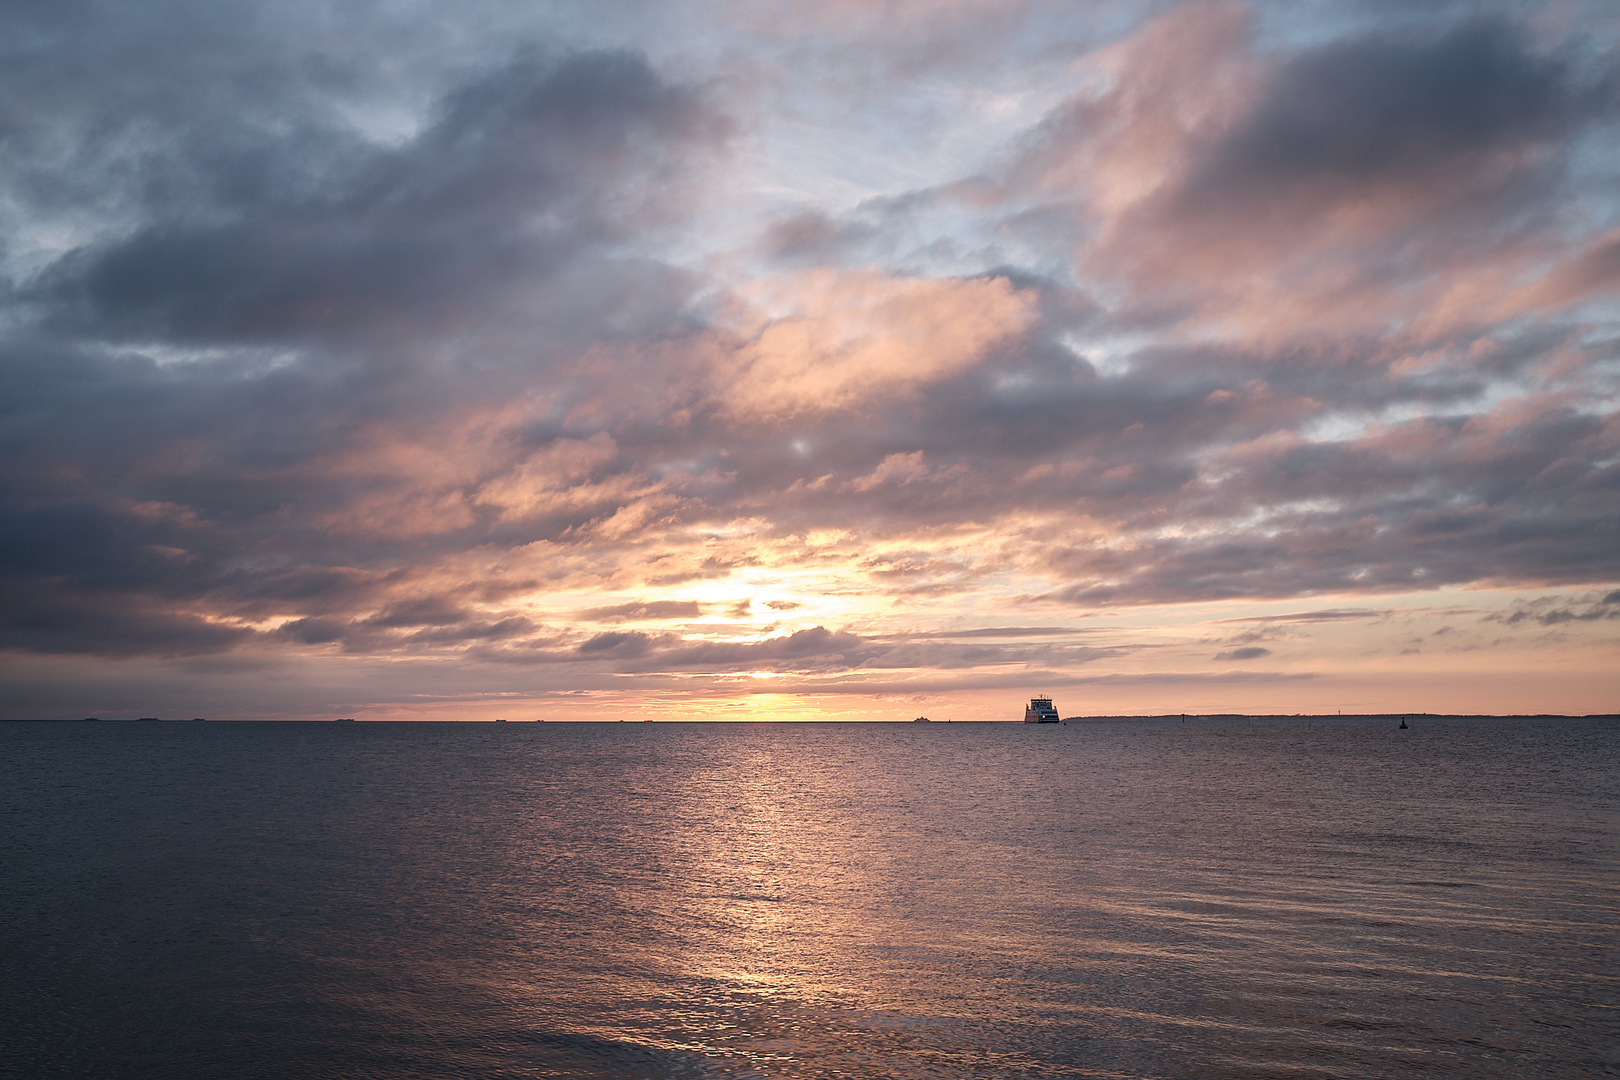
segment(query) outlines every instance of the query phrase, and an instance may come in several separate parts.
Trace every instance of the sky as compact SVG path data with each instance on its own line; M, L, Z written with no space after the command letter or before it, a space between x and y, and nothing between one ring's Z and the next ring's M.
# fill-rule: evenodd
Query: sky
M1051 695L1062 714L1620 711L1620 12L1609 3L1010 0L155 1L13 0L0 9L0 716L418 719L1019 719L1029 696Z

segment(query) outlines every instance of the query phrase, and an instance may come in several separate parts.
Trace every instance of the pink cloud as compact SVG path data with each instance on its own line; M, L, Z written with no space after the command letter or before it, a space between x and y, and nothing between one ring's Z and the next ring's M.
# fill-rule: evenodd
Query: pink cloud
M741 290L752 305L734 317L754 323L737 346L717 359L720 396L737 415L774 419L861 406L890 395L907 394L925 383L959 373L982 359L991 347L1026 328L1034 313L1034 297L1019 291L1005 277L938 279L896 277L873 271L814 270L754 283Z

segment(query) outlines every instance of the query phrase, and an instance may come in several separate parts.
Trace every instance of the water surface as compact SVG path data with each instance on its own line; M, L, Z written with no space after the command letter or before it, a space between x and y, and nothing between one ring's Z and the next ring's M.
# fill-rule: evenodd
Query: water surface
M0 978L10 989L0 1067L28 1077L1598 1077L1619 1073L1620 726L1604 721L1426 721L1400 732L1383 722L1253 721L1175 723L831 725L0 724Z

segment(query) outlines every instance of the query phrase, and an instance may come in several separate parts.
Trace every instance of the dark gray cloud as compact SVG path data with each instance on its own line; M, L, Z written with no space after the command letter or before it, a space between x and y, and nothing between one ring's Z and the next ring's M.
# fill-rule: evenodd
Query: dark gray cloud
M24 296L60 308L51 325L88 328L117 338L175 343L293 342L425 327L444 334L471 298L484 319L497 315L514 290L529 290L565 269L592 274L576 264L584 252L634 236L657 223L682 175L686 153L724 138L725 124L689 91L664 84L639 57L620 52L549 58L530 55L453 92L430 127L398 150L338 147L323 155L297 130L263 152L297 157L322 182L293 186L267 184L258 175L259 163L198 153L163 163L171 171L191 173L184 185L213 192L201 209L187 200L161 204L133 235L64 257ZM586 329L570 319L557 325L564 332ZM664 293L653 279L636 283Z
M1386 617L1389 611L1366 609L1330 609L1324 610L1262 616L1249 616L1237 619L1217 620L1221 623L1257 624L1334 622L1344 620L1359 620Z
M1510 613L1485 615L1484 621L1503 623L1510 626L1526 623L1549 627L1565 623L1620 619L1620 590L1603 595L1591 593L1576 596L1556 595L1516 600Z
M883 646L848 632L836 632L817 626L761 640L693 642L673 633L650 633L636 630L599 632L573 645L558 648L554 640L523 641L514 636L500 645L474 650L475 657L499 663L538 664L608 663L613 671L629 674L675 671L730 673L764 670L780 672L848 671L879 654Z
M694 601L653 601L642 603L631 603L586 609L578 613L581 618L601 622L611 622L632 619L694 619L702 616L702 605Z
M242 644L251 636L247 631L175 610L172 601L125 592L73 590L45 581L11 579L0 582L0 605L6 613L0 624L0 647L42 653L84 654L111 657L146 656L174 657L221 652Z
M1075 645L1052 641L1050 632L1037 641L983 641L984 635L951 635L967 642L923 634L865 635L818 626L751 640L693 641L673 632L613 631L562 638L531 626L504 635L498 642L475 645L469 655L503 665L603 665L623 675L655 675L662 672L725 675L763 671L785 675L838 675L856 679L864 685L894 677L894 673L921 670L968 673L981 668L1033 667L1050 673L1067 671L1141 650L1140 644ZM390 641L375 639L364 641L364 649L409 651L423 644L414 638L398 637Z
M1338 198L1382 184L1442 186L1477 181L1490 158L1516 154L1529 147L1557 147L1584 122L1614 106L1612 86L1582 85L1568 58L1533 51L1522 28L1502 21L1479 19L1455 25L1428 42L1378 35L1331 43L1290 58L1271 77L1253 111L1221 138L1189 178L1180 196L1187 210L1212 215L1260 211L1291 191L1312 191L1311 199Z

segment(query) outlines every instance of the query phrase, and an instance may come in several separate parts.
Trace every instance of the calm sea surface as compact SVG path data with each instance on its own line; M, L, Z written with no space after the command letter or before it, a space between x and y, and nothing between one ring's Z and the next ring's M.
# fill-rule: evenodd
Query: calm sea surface
M21 1077L626 1077L1616 1077L1620 1061L1620 723L1600 721L1315 722L1279 721L1038 725L0 724L0 1074Z

